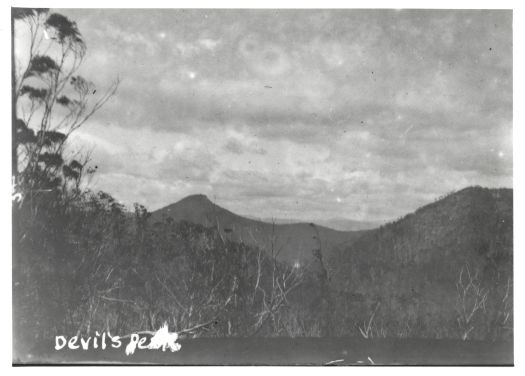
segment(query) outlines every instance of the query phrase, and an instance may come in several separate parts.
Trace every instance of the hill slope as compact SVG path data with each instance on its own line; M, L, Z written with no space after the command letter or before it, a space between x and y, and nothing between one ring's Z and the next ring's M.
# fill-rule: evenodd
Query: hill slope
M298 262L302 264L311 260L313 250L318 249L320 244L324 254L328 255L334 247L341 247L350 243L359 237L364 232L360 231L350 232L339 231L308 223L278 224L273 224L243 217L229 211L213 203L204 195L192 195L164 208L155 211L152 216L154 221L159 221L171 217L175 222L185 221L205 226L218 228L225 239L261 247L271 254L272 250L278 254L278 259L292 263Z
M411 327L421 335L454 336L450 333L427 333L428 328L436 328L436 321L445 320L437 327L461 330L459 322L455 322L463 305L471 313L477 299L487 292L487 302L473 316L470 323L463 323L464 331L474 327L468 335L484 338L492 331L502 329L496 325L511 297L504 300L508 284L512 283L513 237L513 198L511 189L490 189L471 186L424 207L398 221L367 232L350 245L332 253L328 263L331 285L337 297L341 317L345 317L350 328L356 324L347 317L368 317L379 302L380 306L376 318L387 322L398 321L399 327ZM458 291L466 292L466 298L458 301L461 296Z

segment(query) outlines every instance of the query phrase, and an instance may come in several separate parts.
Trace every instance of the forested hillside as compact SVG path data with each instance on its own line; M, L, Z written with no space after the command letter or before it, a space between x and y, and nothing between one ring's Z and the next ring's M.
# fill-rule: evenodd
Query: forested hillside
M349 247L340 249L328 261L332 287L337 297L339 321L346 323L342 326L349 332L356 331L355 321L357 316L367 322L372 314L376 312L373 322L381 331L407 336L449 337L459 335L468 337L483 338L509 334L512 330L511 319L513 240L512 189L467 188L421 208L399 220L366 233Z

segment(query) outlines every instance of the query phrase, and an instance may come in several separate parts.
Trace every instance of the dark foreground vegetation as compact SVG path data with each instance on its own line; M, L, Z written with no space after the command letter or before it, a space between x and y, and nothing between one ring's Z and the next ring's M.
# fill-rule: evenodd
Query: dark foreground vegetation
M14 170L16 195L13 204L13 315L15 358L23 361L43 343L52 346L55 335L88 336L99 330L120 336L142 330L156 330L166 321L172 332L207 324L185 335L186 348L199 345L211 355L229 348L224 359L231 359L249 343L245 359L255 359L257 346L251 339L244 342L225 337L351 337L369 340L374 349L388 349L377 356L378 363L396 362L394 339L423 338L448 354L448 342L437 342L433 339L478 340L492 342L496 349L510 349L513 329L512 290L512 191L472 188L453 194L394 223L352 237L352 242L333 249L309 248L309 262L298 265L281 260L275 238L262 245L248 244L226 235L220 226L206 227L166 216L154 217L139 203L130 211L105 192L92 192L87 184L95 170L84 156L67 151L67 138L86 121L117 91L117 81L97 99L93 85L76 73L87 49L74 22L48 10L14 10L14 22L27 23L34 34L28 65L17 70L13 92L14 120ZM335 340L333 355L321 340L311 341L276 339L268 344L268 363L286 364L338 360L340 351L358 352L362 342L345 351L343 339ZM270 354L291 344L300 346L290 362ZM176 354L181 363L197 363L198 350ZM55 44L55 48L46 48L39 36L44 28L54 36L45 43ZM91 351L79 356L65 357L64 361L91 361ZM474 341L469 349L483 355L487 345ZM164 362L167 356L159 353L150 360ZM423 350L412 344L406 354ZM300 358L309 351L323 355ZM194 337L224 338L219 346L215 340ZM457 359L446 356L429 363L439 363L444 359ZM41 51L54 51L56 55L43 55ZM373 357L373 349L362 356ZM212 356L208 362L219 362Z

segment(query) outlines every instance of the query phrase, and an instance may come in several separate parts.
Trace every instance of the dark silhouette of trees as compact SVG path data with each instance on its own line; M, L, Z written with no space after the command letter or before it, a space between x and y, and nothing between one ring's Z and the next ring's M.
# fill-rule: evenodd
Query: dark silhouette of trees
M78 186L84 165L83 161L66 157L65 150L67 141L70 135L92 117L116 92L118 85L118 79L110 85L106 92L97 95L94 84L77 73L84 59L86 52L86 45L75 22L58 13L50 13L48 9L31 9L13 8L13 39L17 29L27 31L29 40L27 54L14 61L13 72L13 172L16 177L18 189L27 194L31 192L48 189L59 189L63 191L70 185Z
M91 305L88 315L96 310L93 298L93 289L100 289L99 277L109 270L96 253L80 255L77 251L82 248L72 226L77 218L84 218L93 209L85 209L90 193L82 187L82 180L96 171L87 165L88 156L68 153L67 142L71 134L89 120L116 92L119 81L112 82L106 91L97 95L94 84L77 73L88 50L76 23L63 15L44 9L12 8L12 119L12 170L17 200L13 202L13 288L16 338L23 342L31 342L45 337L78 320L78 311L71 310L70 306L86 304ZM79 277L87 275L99 282L93 283ZM28 38L22 46L15 45L24 35ZM88 244L92 240L86 237L82 241ZM15 47L21 53L15 57Z

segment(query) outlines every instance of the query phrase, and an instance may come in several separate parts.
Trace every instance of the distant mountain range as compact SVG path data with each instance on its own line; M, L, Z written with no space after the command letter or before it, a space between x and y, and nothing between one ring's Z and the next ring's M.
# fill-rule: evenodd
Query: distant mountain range
M184 221L218 229L224 238L235 241L257 246L266 250L269 254L274 253L279 260L294 263L303 263L311 259L314 249L322 249L323 253L328 252L336 247L343 247L356 239L361 235L363 231L340 231L311 223L271 223L244 217L236 214L213 203L204 195L197 194L189 196L173 204L158 210L152 213L153 220L161 220L170 216L174 221Z
M385 221L363 221L355 220L344 218L331 218L323 220L318 219L314 221L315 224L330 228L335 230L342 231L356 231L367 230L376 228L385 223ZM247 215L244 217L251 219L269 223L284 224L294 224L304 222L298 219L291 218L291 219L267 217L260 218L258 217L254 217Z
M345 253L351 253L357 248L362 252L372 255L383 249L388 249L390 253L404 252L417 258L434 256L439 249L444 257L454 251L449 243L460 244L468 243L471 249L475 245L487 247L493 237L501 235L502 228L508 232L512 222L512 189L489 189L478 187L470 187L452 194L442 199L423 207L395 222L381 225L377 223L341 220L339 227L355 228L355 231L341 231L330 228L325 225L337 223L338 219L317 224L284 220L259 220L238 215L215 204L204 195L200 194L189 196L173 204L153 212L153 220L160 220L169 217L178 222L184 221L218 229L224 238L235 241L258 246L272 253L278 254L278 259L282 261L303 263L311 259L313 250L321 248L324 258L328 259L335 250Z

